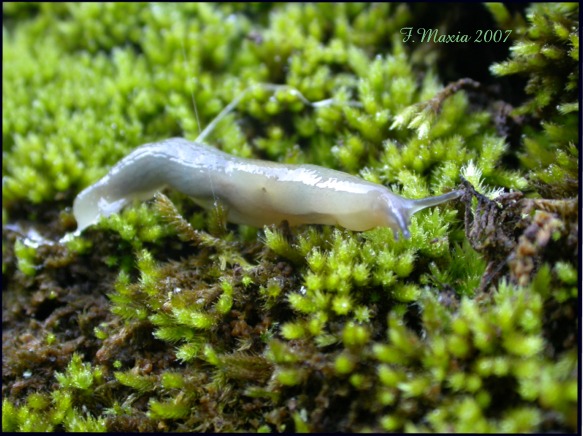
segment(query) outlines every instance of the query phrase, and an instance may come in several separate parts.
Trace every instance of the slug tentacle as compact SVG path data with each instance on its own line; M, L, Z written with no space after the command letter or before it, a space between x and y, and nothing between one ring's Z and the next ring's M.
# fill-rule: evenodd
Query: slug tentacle
M412 200L414 199L409 200L406 209L406 213L408 213L410 219L411 216L419 211L429 207L433 207L448 201L461 197L464 192L460 190L455 190L442 195Z
M291 225L310 224L323 224L338 225L351 230L362 231L381 226L391 228L396 234L399 229L405 237L409 236L408 226L411 216L419 210L459 197L462 192L456 191L440 196L417 200L406 199L391 192L385 187L342 172L313 165L289 165L252 159L237 158L212 147L180 138L170 139L140 146L114 166L106 176L80 193L74 201L73 211L78 223L78 232L119 210L134 199L144 200L152 197L154 193L168 186L189 196L198 204L208 209L218 200L227 208L227 219L234 223L260 226L279 223L285 220Z
M401 231L407 239L410 235L408 228L412 216L419 211L428 207L432 207L460 197L464 192L460 190L455 190L442 195L424 198L422 199L408 199L402 198L402 206L396 214L401 219L398 224Z
M424 198L422 199L412 200L413 206L409 208L412 210L411 215L425 208L435 206L454 199L461 197L464 191L458 190L452 191L442 195Z

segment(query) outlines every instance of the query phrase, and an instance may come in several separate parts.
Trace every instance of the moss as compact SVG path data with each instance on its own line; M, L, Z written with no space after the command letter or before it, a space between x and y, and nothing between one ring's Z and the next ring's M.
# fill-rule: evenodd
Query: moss
M92 369L90 363L83 363L80 356L75 353L65 373L56 373L55 377L59 383L59 390L55 390L51 397L43 393L32 393L27 397L26 404L16 407L6 399L3 402L2 430L11 432L16 431L55 431L64 430L70 432L106 432L105 418L96 418L81 412L73 404L75 397L92 395L96 386L102 382L102 374L99 368Z
M17 261L18 269L27 275L32 276L36 273L36 250L34 246L27 246L26 243L19 240L17 240L14 246L14 252L17 257Z
M404 42L399 29L408 25L452 29L448 20L423 24L427 6L396 4L14 4L6 4L3 35L3 263L3 431L335 431L512 432L573 431L577 428L577 307L580 279L575 261L579 248L578 201L571 199L578 187L577 32L577 4L535 4L524 15L494 3L481 11L516 38L509 59L489 58L493 75L483 82L459 78L455 63L444 69L434 51L446 52L450 46L431 47ZM108 171L111 165L139 144L174 136L192 138L244 89L250 89L233 112L217 125L206 141L232 154L291 163L312 163L351 172L412 199L460 188L463 198L413 216L410 239L396 239L390 228L358 233L327 226L253 228L228 224L220 206L204 213L181 194L169 191L150 202L133 205L62 244L53 242L75 227L69 208L76 194ZM525 74L527 99L519 95L514 112L496 90L498 75ZM309 104L332 98L333 104Z
M529 77L525 90L533 98L514 110L515 114L533 116L540 124L527 129L523 140L524 150L519 156L524 167L530 170L529 176L542 195L556 197L575 196L578 190L579 157L579 138L577 125L581 122L577 104L579 85L579 48L578 15L579 7L577 3L540 3L529 6L526 16L529 24L524 22L516 28L516 36L509 60L491 65L492 72L500 76L518 74ZM502 11L497 5L494 9ZM499 22L504 17L497 17Z

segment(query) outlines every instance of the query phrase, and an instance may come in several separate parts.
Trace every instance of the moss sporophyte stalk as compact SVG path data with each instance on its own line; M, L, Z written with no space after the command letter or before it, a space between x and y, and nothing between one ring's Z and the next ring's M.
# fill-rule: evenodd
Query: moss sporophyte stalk
M578 3L454 5L446 11L429 4L275 4L5 3L3 29L3 431L218 431L575 432L578 427L578 377L579 219ZM305 169L312 165L367 186L381 186L396 197L422 203L425 198L453 192L462 197L413 214L404 228L400 224L361 229L338 222L296 226L233 220L227 203L194 204L191 193L165 188L150 201L103 204L102 216L80 234L58 243L63 234L76 231L73 200L141 146L177 137L207 144L218 155L241 164L252 158ZM461 42L439 42L439 35L477 34L508 36L466 52ZM432 43L404 41L407 29L440 29ZM352 200L339 210L355 208Z

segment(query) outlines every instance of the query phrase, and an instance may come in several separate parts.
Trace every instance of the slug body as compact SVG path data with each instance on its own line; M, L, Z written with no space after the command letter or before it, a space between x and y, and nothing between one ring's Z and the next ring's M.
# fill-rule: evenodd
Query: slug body
M459 197L461 192L455 191L439 196L416 200L407 199L393 193L385 187L342 172L313 165L290 165L260 160L239 158L205 145L180 138L166 140L141 146L117 163L106 176L80 193L74 201L73 212L78 224L78 232L119 210L135 199L146 200L165 187L171 187L189 196L199 205L209 210L217 200L229 211L227 217L230 222L259 227L287 220L290 225L311 224L337 225L355 231L362 231L377 227L390 227L396 233L399 229L405 237L409 236L408 225L413 214L422 209Z

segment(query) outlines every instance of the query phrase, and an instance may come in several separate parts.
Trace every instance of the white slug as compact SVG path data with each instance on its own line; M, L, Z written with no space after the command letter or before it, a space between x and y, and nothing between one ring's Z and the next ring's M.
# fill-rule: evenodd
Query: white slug
M82 191L74 201L73 212L78 224L78 233L98 221L100 217L107 217L135 199L148 200L158 191L168 186L189 196L200 206L209 209L219 200L227 210L229 222L259 227L287 220L290 225L311 224L339 225L350 230L362 231L377 227L390 227L396 234L399 229L405 237L409 237L408 225L413 214L420 210L461 196L462 191L453 191L443 195L416 200L404 198L391 192L385 187L342 172L313 165L290 165L260 160L239 158L205 145L180 138L173 138L140 146L119 162L98 182Z

